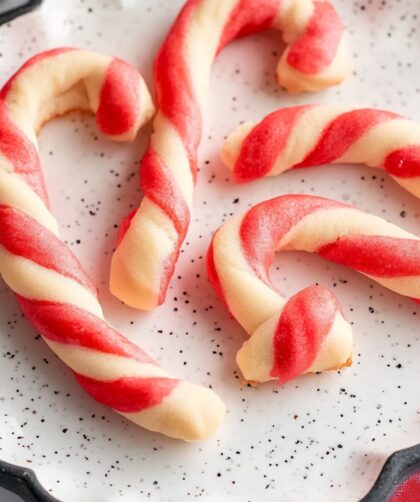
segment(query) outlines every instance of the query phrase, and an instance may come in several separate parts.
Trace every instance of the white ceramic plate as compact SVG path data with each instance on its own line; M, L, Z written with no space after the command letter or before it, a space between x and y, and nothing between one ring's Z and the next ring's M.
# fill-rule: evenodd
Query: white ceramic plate
M88 398L22 315L12 294L3 283L0 288L1 406L0 458L34 469L43 485L62 501L184 501L197 498L208 501L356 501L367 491L390 452L418 442L419 306L346 269L305 254L281 255L272 274L286 296L317 281L334 289L355 332L355 364L344 371L300 378L283 387L269 384L256 389L243 387L233 358L245 337L241 329L228 315L206 279L204 257L213 231L230 215L268 197L292 192L318 194L351 203L416 233L419 227L419 203L383 173L364 167L341 166L297 171L243 186L235 185L217 156L224 136L242 120L260 118L275 108L296 103L341 101L362 103L394 110L420 121L420 7L416 0L399 2L336 0L338 9L350 29L354 71L344 85L321 94L291 98L276 87L273 76L276 60L283 47L277 34L264 34L236 42L224 51L214 66L206 127L200 155L200 173L193 221L164 307L147 314L125 307L108 294L107 281L110 256L121 217L139 203L137 164L146 143L147 130L134 145L115 145L98 135L90 118L64 119L48 124L41 134L41 147L53 211L61 223L62 234L99 286L108 319L126 335L143 346L170 371L204 385L212 385L227 404L228 415L215 439L199 444L182 443L140 429ZM47 0L41 9L0 28L0 76L2 82L32 54L56 46L73 45L119 55L139 67L150 84L153 58L183 0L99 1Z

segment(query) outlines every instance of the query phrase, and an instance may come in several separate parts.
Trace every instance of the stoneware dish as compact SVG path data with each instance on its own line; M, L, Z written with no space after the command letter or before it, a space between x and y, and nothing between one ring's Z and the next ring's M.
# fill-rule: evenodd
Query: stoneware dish
M257 120L278 107L311 102L345 102L385 108L420 121L420 7L417 0L386 1L334 0L349 29L353 72L343 85L315 95L289 96L275 86L274 69L283 46L277 33L266 33L233 43L221 54L213 68L204 138L200 151L200 168L193 220L165 305L147 314L125 307L108 293L108 271L119 222L140 200L137 169L151 129L142 131L134 145L114 144L98 135L91 117L67 117L48 124L40 134L41 151L53 211L61 225L62 235L97 283L108 320L132 340L138 342L169 371L216 390L227 405L228 413L219 433L206 443L183 443L142 430L89 398L24 318L6 284L0 283L0 347L2 358L0 378L0 459L25 470L1 463L0 483L27 500L52 500L87 502L130 501L248 501L317 502L386 501L401 480L414 472L419 450L399 454L385 467L377 488L369 493L389 455L419 442L419 305L389 291L355 273L311 255L285 253L277 258L271 277L286 297L316 281L334 290L355 333L354 365L340 372L301 377L282 387L271 383L255 388L243 385L234 357L245 338L242 329L227 313L208 282L203 261L213 231L231 215L267 198L291 192L322 195L352 204L418 234L420 203L382 172L362 166L334 166L288 172L279 177L237 186L218 157L223 138L242 120ZM32 54L57 46L77 46L121 56L139 68L152 88L152 60L184 0L46 0L36 9L0 26L0 79L2 83ZM24 489L13 489L11 477Z

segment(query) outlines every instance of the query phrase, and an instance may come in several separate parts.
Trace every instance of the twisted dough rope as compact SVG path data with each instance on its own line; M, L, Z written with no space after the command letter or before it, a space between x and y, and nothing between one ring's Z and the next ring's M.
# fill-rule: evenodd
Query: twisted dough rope
M205 103L212 61L221 49L235 38L270 27L282 30L284 39L288 46L280 61L277 71L279 84L291 91L314 91L339 82L347 75L345 31L332 5L327 1L299 0L189 0L178 17L160 51L155 64L155 74L157 86L158 113L154 123L154 131L148 151L143 159L141 171L141 185L145 196L138 211L130 214L122 226L117 248L112 260L110 285L112 293L131 306L143 309L151 309L162 303L189 224L196 174L197 152L202 132L202 115Z
M270 114L256 125L250 122L242 124L229 136L222 150L222 161L233 170L234 178L238 181L249 181L265 176L274 176L292 168L307 167L330 163L364 163L370 166L386 169L397 183L417 197L420 197L420 125L393 113L381 110L343 106L309 105L281 109Z
M276 251L297 250L317 253L323 257L356 270L395 292L420 300L420 239L378 217L363 212L344 204L323 198L304 195L286 195L258 204L242 215L235 216L217 231L208 252L207 264L210 280L234 317L252 337L243 344L237 355L237 362L246 380L260 382L277 379L283 383L303 373L335 369L351 364L352 334L350 326L343 318L337 299L329 290L319 286L308 287L286 301L269 281L269 269Z
M224 410L222 402L212 391L171 377L141 349L123 337L105 321L94 284L83 270L76 258L59 237L57 224L49 209L38 153L36 132L45 121L71 110L89 110L95 113L99 129L114 140L133 140L140 126L153 114L153 106L145 83L135 69L121 60L92 52L70 49L58 49L43 53L29 60L6 84L0 93L0 272L5 281L16 294L26 316L41 333L47 344L73 371L79 383L94 399L110 407L137 424L173 437L187 439L203 439L211 435L220 423Z

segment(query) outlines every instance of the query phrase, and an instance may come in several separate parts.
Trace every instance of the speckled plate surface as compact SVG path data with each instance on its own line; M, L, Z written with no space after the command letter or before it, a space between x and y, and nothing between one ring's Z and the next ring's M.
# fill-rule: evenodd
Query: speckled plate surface
M258 119L277 107L306 102L355 102L390 109L420 121L420 7L417 0L385 1L336 0L336 4L350 30L354 72L342 86L317 95L290 97L276 87L273 76L276 61L282 48L275 33L247 38L226 48L214 66L205 135L202 146L195 214L165 306L147 314L125 307L109 295L107 284L110 257L120 219L139 202L137 164L147 140L147 130L134 145L116 145L98 136L91 118L67 118L48 124L41 134L41 149L53 210L61 224L62 235L97 282L108 319L131 339L141 344L170 371L216 389L227 405L229 414L215 439L201 444L180 443L142 430L91 400L25 320L7 286L0 284L0 347L2 357L0 379L0 459L33 469L44 486L61 501L184 501L197 498L208 501L357 501L366 493L391 452L419 442L419 306L346 269L304 254L284 254L278 257L273 276L286 296L316 281L335 290L355 331L354 366L341 372L299 378L284 387L268 384L257 389L243 386L233 358L245 336L240 328L227 314L206 279L204 257L212 232L230 215L264 199L289 192L318 194L353 204L418 233L420 203L381 172L364 167L341 166L297 171L244 186L235 185L217 156L224 136L241 120ZM47 0L41 9L0 28L0 77L2 82L32 54L59 45L72 45L112 53L137 65L151 84L152 59L183 0L104 1Z

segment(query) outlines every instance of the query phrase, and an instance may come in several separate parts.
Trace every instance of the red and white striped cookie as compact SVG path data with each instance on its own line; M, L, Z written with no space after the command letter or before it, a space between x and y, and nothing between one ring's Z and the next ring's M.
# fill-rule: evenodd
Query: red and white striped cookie
M27 62L6 84L0 92L0 272L4 280L16 294L24 312L50 347L73 371L80 385L94 398L141 426L173 437L191 440L207 438L215 431L223 416L224 405L212 391L172 377L162 369L141 349L123 337L104 320L96 288L75 257L59 237L57 223L48 208L48 203L38 151L36 132L45 121L72 110L88 110L95 113L98 127L105 134L115 140L134 139L138 128L153 114L153 105L144 82L136 70L121 60L93 52L71 49L56 49L38 55Z
M121 229L118 245L112 261L110 284L112 293L131 306L143 309L151 309L162 303L189 224L196 176L197 150L202 136L203 118L211 67L214 58L232 39L268 28L280 29L288 46L281 59L277 72L279 83L290 91L314 91L340 82L347 75L346 34L338 15L329 1L297 0L188 0L173 26L155 61L155 74L157 89L158 113L154 123L154 131L149 148L143 159L141 170L141 185L145 196L138 210L127 218Z
M265 176L273 176L293 168L308 167L331 163L362 163L387 170L394 180L417 197L420 197L420 125L391 112L376 109L325 105L310 105L285 108L273 112L256 125L250 122L240 125L228 138L222 150L222 161L232 169L235 180L242 182L250 181Z
M251 337L243 345L237 355L237 362L246 380L260 382L277 379L283 383L303 373L335 369L351 364L352 334L350 326L343 317L337 299L328 289L318 286L308 287L286 301L269 280L269 269L276 251L295 250L314 252L327 259L354 269L397 293L420 300L420 242L419 238L380 218L358 210L350 206L324 198L304 195L286 195L258 204L242 215L235 216L217 231L208 252L207 264L210 280L232 314Z

